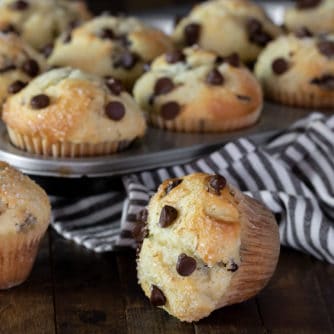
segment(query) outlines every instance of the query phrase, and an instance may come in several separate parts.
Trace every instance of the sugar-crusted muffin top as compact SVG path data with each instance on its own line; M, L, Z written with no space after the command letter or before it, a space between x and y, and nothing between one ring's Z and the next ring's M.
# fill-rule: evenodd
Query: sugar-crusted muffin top
M94 75L85 73L77 69L67 68L51 70L38 77L19 93L9 98L4 107L3 118L7 126L24 135L32 136L36 135L46 138L52 142L93 143L100 143L104 142L130 140L144 135L146 127L144 118L141 111L129 94L124 91L120 82L111 78L102 79Z

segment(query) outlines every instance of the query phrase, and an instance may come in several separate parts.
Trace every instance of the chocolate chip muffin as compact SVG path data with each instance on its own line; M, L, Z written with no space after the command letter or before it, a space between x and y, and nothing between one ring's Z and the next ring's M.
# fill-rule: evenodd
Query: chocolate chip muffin
M293 106L323 108L330 108L334 106L334 36L309 37L308 34L298 34L298 36L292 34L288 36L283 36L268 45L259 57L255 69L256 75L263 86L266 96L274 101Z
M141 286L153 305L162 307L169 313L182 321L196 321L207 316L214 310L233 303L239 303L257 294L266 284L274 272L279 254L279 239L278 226L271 212L261 204L228 184L223 176L202 174L191 174L181 179L165 180L151 200L146 213L140 215L142 221L147 221L145 226L140 223L142 233L137 234L142 242L137 262L138 278Z
M15 146L32 153L56 157L74 157L110 154L125 149L135 138L144 136L146 128L144 116L132 97L124 91L120 82L110 77L104 80L96 76L88 74L76 69L64 68L49 71L35 79L17 94L7 99L3 111L3 119L7 126L10 139Z
M75 29L69 34L65 34L59 38L48 60L49 66L70 66L82 69L100 76L112 76L122 81L125 86L131 87L136 79L143 73L145 63L149 62L156 57L172 48L171 40L162 32L150 27L145 26L142 22L134 18L124 17L114 17L105 15L97 18Z
M4 162L0 162L0 268L0 289L6 289L20 284L25 281L30 272L37 253L40 241L46 231L51 218L51 210L48 198L44 191L36 184L26 176L14 169Z
M217 52L220 56L227 56L232 53L238 53L243 62L254 62L262 48L270 41L280 34L280 29L274 25L259 6L247 0L213 0L198 5L183 19L179 23L176 27L174 33L174 39L177 44L183 46L189 46L197 44L203 48L208 50Z
M36 51L14 34L6 34L0 33L0 111L3 104L8 95L18 93L26 84L40 73L44 71L46 67L45 59Z
M308 30L316 34L325 33L334 33L334 0L297 0L295 7L288 8L285 13L284 24L287 29L294 32L297 32L306 28Z
M234 53L226 57L217 56L216 54L194 47L165 54L154 61L150 70L139 79L134 88L134 96L138 103L146 112L151 123L158 127L174 131L195 132L203 132L226 131L248 126L256 122L260 115L263 101L261 88L257 81L250 71L240 63L238 56Z
M83 14L82 5L71 3L67 3L67 1L43 0L4 0L0 2L0 31L5 32L15 32L31 45L38 50L48 45L62 32L70 28L75 24L86 18L86 14Z

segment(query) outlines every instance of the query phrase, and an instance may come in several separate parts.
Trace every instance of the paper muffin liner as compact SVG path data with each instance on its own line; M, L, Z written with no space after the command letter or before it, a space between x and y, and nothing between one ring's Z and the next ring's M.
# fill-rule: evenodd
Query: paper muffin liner
M35 136L22 135L10 127L7 127L10 140L15 146L30 153L57 158L68 157L72 158L79 157L106 155L122 151L130 145L132 141L118 141L104 142L95 144L89 143L54 142L52 142L46 138Z
M27 279L31 271L36 258L41 238L34 236L33 238L29 238L25 235L19 235L9 236L0 236L0 290L10 288L21 284Z
M259 119L261 112L262 106L250 114L244 116L233 119L227 121L222 119L221 121L216 120L204 119L198 120L186 119L181 119L177 117L173 120L165 120L159 115L151 113L148 116L149 122L154 126L163 129L171 131L192 133L196 132L198 133L213 132L225 132L239 129L253 125Z
M325 96L320 95L310 92L306 91L292 92L288 91L283 88L273 87L265 87L265 95L270 99L276 102L286 105L294 107L309 108L330 108L334 107L334 93L329 94L331 95Z

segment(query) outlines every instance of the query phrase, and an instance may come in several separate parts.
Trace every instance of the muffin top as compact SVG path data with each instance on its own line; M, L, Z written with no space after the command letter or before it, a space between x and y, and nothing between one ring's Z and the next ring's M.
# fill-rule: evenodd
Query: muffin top
M334 94L334 36L332 35L317 37L310 37L306 34L297 36L292 34L281 37L269 44L259 57L255 67L255 71L256 75L263 85L265 90L270 90L282 87L286 91L295 92L299 94L312 94L320 99L325 98L330 98L333 102Z
M14 34L6 34L0 33L0 104L2 105L8 94L16 93L20 90L33 78L45 70L46 66L43 57L27 44Z
M54 38L74 23L85 18L79 6L65 1L43 0L4 0L0 2L0 30L4 32L13 31L17 32L20 36L36 49L40 49L49 43L53 42Z
M144 118L141 111L131 96L123 90L121 84L116 80L109 78L104 80L93 75L85 73L77 69L62 68L52 70L43 74L34 80L25 88L17 94L10 97L5 104L3 112L3 119L8 127L23 135L42 137L52 142L91 143L93 144L114 141L132 140L137 137L143 137L146 127Z
M297 0L295 7L291 7L286 10L284 20L284 24L288 30L293 31L297 31L301 29L306 28L310 31L314 33L334 33L334 0Z
M156 57L172 48L172 44L170 38L160 31L145 25L140 21L134 18L128 17L116 17L104 15L92 20L81 26L76 28L69 34L65 34L58 39L54 49L47 62L52 66L70 66L82 69L101 76L111 75L123 81L124 85L131 86L136 79L143 72L145 63L150 61Z
M24 238L26 234L32 234L36 233L38 235L46 230L51 218L51 210L49 200L45 192L29 178L10 166L4 162L0 162L0 235L19 234Z
M152 116L156 116L165 121L199 122L205 120L223 128L234 122L255 114L259 115L262 105L262 93L260 85L250 71L241 64L237 55L233 54L223 58L214 53L202 50L196 47L179 50L158 57L152 64L151 69L138 80L134 88L134 96L140 106Z
M183 46L189 46L194 44L198 44L203 48L209 50L214 51L223 56L226 56L234 52L238 53L243 62L250 62L254 61L261 50L268 42L280 34L281 30L272 23L265 13L262 8L248 0L212 0L196 6L193 9L176 27L173 36L176 43Z

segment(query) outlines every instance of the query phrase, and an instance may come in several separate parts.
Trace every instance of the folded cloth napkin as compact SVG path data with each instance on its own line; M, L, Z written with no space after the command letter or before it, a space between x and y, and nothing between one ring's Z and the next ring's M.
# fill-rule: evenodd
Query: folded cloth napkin
M258 147L250 140L243 138L226 144L218 151L191 163L149 171L123 177L125 192L110 192L95 196L74 199L52 198L54 220L52 225L62 236L97 252L111 251L115 246L125 246L134 247L134 241L131 236L131 232L136 222L136 214L148 204L149 199L163 180L176 177L199 171L224 175L230 183L238 187L249 195L263 202L275 215L279 225L280 237L282 245L288 246L334 264L334 116L329 117L319 113L314 113L292 125L288 130L277 135Z

